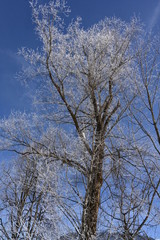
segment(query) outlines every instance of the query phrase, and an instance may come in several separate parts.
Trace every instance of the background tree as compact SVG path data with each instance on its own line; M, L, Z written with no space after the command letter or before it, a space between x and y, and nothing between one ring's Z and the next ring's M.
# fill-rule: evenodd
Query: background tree
M44 179L44 173L42 179L42 171L40 171L40 166L39 162L35 159L27 158L24 157L23 159L19 159L12 163L13 167L8 169L4 169L0 179L1 185L0 208L0 212L1 216L0 221L0 235L1 239L13 240L13 239L17 240L24 239L28 240L43 239L49 239L53 238L58 237L58 223L56 227L56 224L58 219L58 215L56 216L55 200L53 192L55 189L52 182L52 198L49 195L49 181L46 181L46 176ZM55 183L54 177L52 175L52 181ZM43 168L46 166L43 162Z

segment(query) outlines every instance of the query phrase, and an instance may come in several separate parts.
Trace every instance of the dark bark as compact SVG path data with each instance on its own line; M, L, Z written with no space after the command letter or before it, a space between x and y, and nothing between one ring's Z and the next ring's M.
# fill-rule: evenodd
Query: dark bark
M95 238L96 236L97 224L98 217L98 213L100 202L100 194L103 181L103 168L102 170L104 155L104 139L101 135L101 128L100 125L97 129L96 139L93 154L93 159L91 163L90 173L88 177L88 183L84 202L82 218L81 233L81 235L80 240L92 240L94 236Z
M97 222L98 216L98 212L100 201L100 194L102 183L102 172L96 173L93 172L90 176L89 182L88 183L87 190L85 198L84 206L83 210L82 223L81 235L82 235L80 239L83 240L91 240L92 238L92 236L96 236Z

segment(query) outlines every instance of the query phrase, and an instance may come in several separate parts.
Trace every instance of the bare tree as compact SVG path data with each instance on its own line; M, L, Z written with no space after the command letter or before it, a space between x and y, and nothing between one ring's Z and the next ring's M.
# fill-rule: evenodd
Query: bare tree
M138 141L134 139L132 135L131 136L130 142L128 142L128 135L126 138L122 132L120 138L119 136L119 141L124 144L113 150L111 155L112 159L110 172L105 180L104 178L104 183L102 187L101 198L101 203L100 207L101 219L100 223L103 227L102 229L110 232L112 237L113 232L119 233L119 237L122 239L137 239L140 235L144 237L145 240L147 236L146 225L148 228L155 226L155 222L153 221L157 219L157 214L154 210L155 206L156 190L152 186L145 168L144 168L140 154L143 155L143 159L147 160L148 156L149 158L148 152L142 152L143 146L141 145L142 149L137 148ZM127 139L127 141L124 142L124 139ZM150 166L148 166L149 171ZM127 132L129 133L129 129Z
M131 105L140 92L139 88L140 74L137 63L137 52L136 45L141 33L141 27L137 20L133 19L129 24L115 18L104 20L86 30L81 27L80 18L73 22L65 30L63 25L62 14L68 14L69 11L64 2L56 0L44 5L37 5L37 1L31 1L34 21L36 25L36 31L42 43L41 49L36 51L23 48L20 52L31 66L24 70L20 77L27 83L33 78L36 86L33 91L35 97L34 102L37 109L37 115L29 116L25 114L14 114L7 120L3 120L0 125L1 149L13 151L21 156L37 159L47 159L47 167L57 164L60 168L58 181L63 182L63 188L58 188L58 201L57 206L68 220L79 236L83 240L91 240L96 238L100 213L106 202L113 204L114 196L112 185L116 175L118 182L117 186L120 196L119 207L121 215L120 222L124 224L124 239L128 239L127 232L134 228L134 235L138 234L148 218L151 207L138 227L137 218L148 195L147 208L152 203L158 189L152 185L153 195L151 194L149 185L140 180L138 184L142 194L137 206L134 195L137 190L136 183L138 176L134 178L132 172L140 168L142 151L139 146L140 142L137 138L134 142L137 129L130 118L132 111ZM131 192L126 191L126 180L121 184L127 173L129 177ZM153 114L151 114L155 131L159 135ZM134 118L143 131L142 125L134 114ZM106 216L110 216L108 207ZM133 126L133 134L129 133ZM128 131L127 124L131 126ZM143 170L146 165L142 164ZM65 220L62 224L67 225ZM116 217L112 215L112 220Z
M159 86L160 82L160 66L159 62L160 56L160 49L159 45L160 41L159 35L154 36L149 33L141 43L139 50L137 53L137 61L141 80L140 85L137 85L138 94L137 95L137 99L131 110L131 114L133 123L136 128L135 135L137 151L139 155L140 159L142 165L148 180L152 186L152 190L151 190L154 194L154 201L150 204L150 208L156 208L156 214L158 209L157 206L157 202L159 205L159 197L160 185L159 170L160 164L159 166L160 148L159 150L160 142L160 126L159 122L160 114L159 102L160 96ZM156 223L159 218L156 217L154 219ZM155 200L155 206L154 202Z
M105 144L112 130L120 120L130 104L125 99L124 92L127 88L129 101L133 101L134 95L132 85L135 72L133 56L134 54L134 40L139 30L139 26L135 20L128 24L116 19L111 20L107 19L94 26L87 30L81 29L79 25L79 20L69 26L66 34L60 29L57 15L56 2L51 4L51 5L38 7L32 2L34 20L36 24L36 29L42 42L43 46L42 52L37 52L22 49L22 53L26 60L33 62L34 72L35 75L40 74L45 76L41 83L46 88L48 96L41 100L47 107L47 117L61 123L68 123L76 132L79 139L83 144L88 156L83 162L79 161L72 161L70 158L66 160L66 155L61 150L61 156L68 165L72 166L82 173L85 177L86 189L83 205L83 209L80 234L82 239L91 239L96 236L97 220L100 201L100 193L103 182L103 165L108 154ZM48 116L48 107L52 108L52 112ZM56 149L52 156L56 155ZM42 94L42 87L39 93ZM54 8L51 7L55 3Z
M53 198L53 191L52 194L52 203L50 203L50 207L52 204L52 211L49 207L50 214L50 218L52 214L52 223L48 217L48 208L49 200L48 187L48 181L46 185L46 179L41 179L41 173L38 168L38 162L34 159L24 158L15 161L12 165L13 167L9 169L4 169L0 180L1 185L0 208L0 235L1 239L14 240L27 239L25 240L48 239L50 233L50 240L54 236L53 232L57 235L55 224L57 220L56 217L54 203L55 205L55 201ZM54 178L51 179L55 184ZM49 227L51 227L52 231L50 230ZM48 234L45 233L48 231Z

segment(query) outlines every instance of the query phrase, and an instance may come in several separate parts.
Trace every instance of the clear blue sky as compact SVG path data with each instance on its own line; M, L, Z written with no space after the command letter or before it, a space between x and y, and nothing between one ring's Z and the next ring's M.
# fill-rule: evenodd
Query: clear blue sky
M22 60L16 55L18 48L25 46L35 48L38 44L37 37L34 33L34 27L31 20L31 11L28 0L1 0L0 3L0 70L0 117L8 116L11 110L18 109L23 110L26 106L26 102L28 101L27 92L15 79L16 72L20 70ZM83 24L87 27L104 18L105 16L110 17L115 16L127 21L134 15L139 16L147 26L153 26L155 29L160 23L160 0L68 0L71 10L70 18L75 18L77 15L82 16ZM47 2L47 0L40 0L40 2Z

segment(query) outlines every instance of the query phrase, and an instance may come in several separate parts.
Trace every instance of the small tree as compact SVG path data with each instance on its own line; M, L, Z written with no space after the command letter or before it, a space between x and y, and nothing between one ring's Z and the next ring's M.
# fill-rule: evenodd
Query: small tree
M12 162L13 168L12 169L4 170L0 180L1 184L0 209L1 218L0 219L0 236L2 239L13 240L17 240L24 239L29 240L48 239L48 235L51 238L58 235L56 231L55 224L57 220L56 215L56 211L54 205L55 200L53 198L53 190L56 191L52 187L52 203L49 202L50 197L49 196L49 187L48 185L49 181L44 181L47 179L41 179L41 173L38 165L38 161L27 157L22 159L16 160L13 164ZM48 210L50 211L49 216L48 215ZM52 223L50 218L52 215ZM52 182L54 179L52 176ZM48 229L50 225L51 229Z

